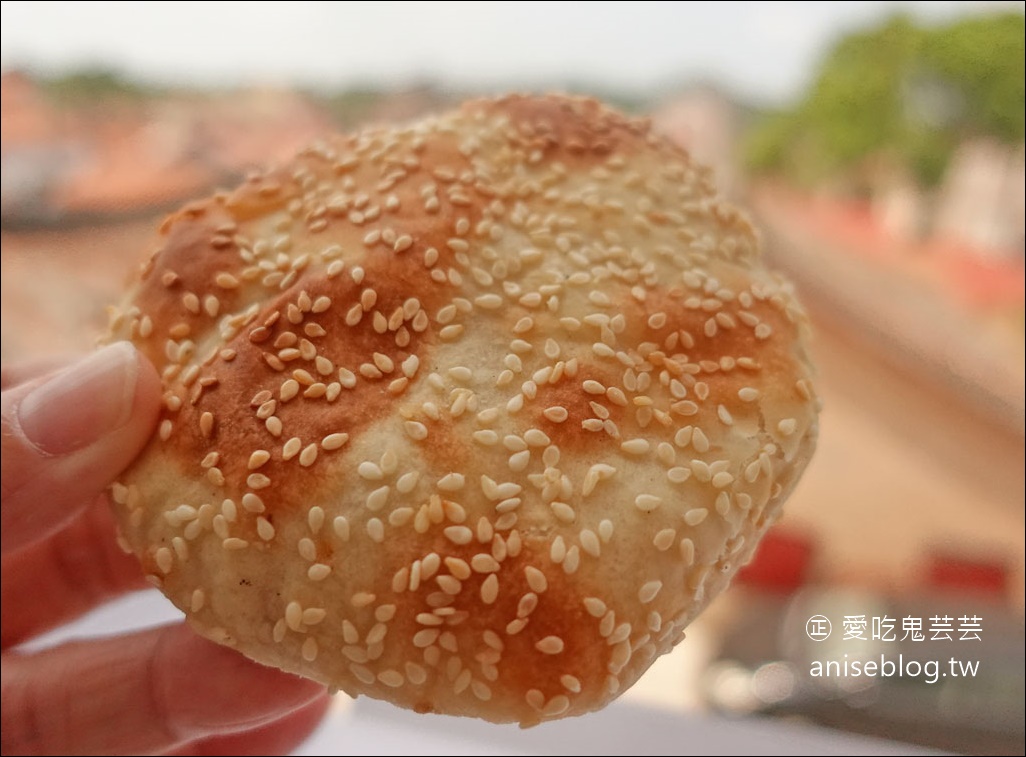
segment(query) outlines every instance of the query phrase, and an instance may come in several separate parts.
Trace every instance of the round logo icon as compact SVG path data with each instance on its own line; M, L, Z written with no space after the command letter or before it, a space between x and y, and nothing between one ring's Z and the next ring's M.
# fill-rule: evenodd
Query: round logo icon
M809 638L814 641L822 641L828 639L832 630L832 626L828 618L822 615L817 614L810 617L806 624L806 632Z

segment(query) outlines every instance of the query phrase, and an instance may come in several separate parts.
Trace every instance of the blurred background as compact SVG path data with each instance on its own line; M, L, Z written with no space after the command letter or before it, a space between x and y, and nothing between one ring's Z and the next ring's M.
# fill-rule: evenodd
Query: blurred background
M628 111L652 116L656 126L715 169L721 188L758 217L768 258L795 281L814 321L823 410L820 449L783 518L739 583L689 629L689 638L626 695L626 717L651 717L646 732L672 740L678 723L690 723L689 739L710 723L770 716L961 753L1024 753L1024 735L1024 2L538 3L87 3L5 2L2 7L0 258L2 265L2 359L6 362L90 347L131 270L146 252L160 216L190 197L237 181L250 167L281 159L320 134L372 122L405 120L471 96L510 90L567 91L598 96ZM928 682L904 678L817 678L810 673L814 659L898 656L906 659L979 660L977 675ZM440 727L422 719L401 721L426 749L422 729L479 742L495 753L525 753L555 742L470 724ZM771 742L757 726L749 746L783 743L782 750L887 750L886 742L851 742L830 733L809 743L807 731L774 730ZM397 722L406 714L340 699L336 716ZM825 646L809 638L807 620L815 614L831 619L835 633ZM872 618L894 619L898 640L872 639ZM924 642L901 641L904 619L922 619ZM867 638L841 640L852 616L865 616ZM931 618L952 624L951 642L931 639ZM660 751L641 734L624 749ZM577 726L604 732L600 714ZM132 608L141 623L157 602ZM595 750L612 749L616 738L607 735ZM978 638L964 637L975 616ZM332 749L323 737L311 751Z

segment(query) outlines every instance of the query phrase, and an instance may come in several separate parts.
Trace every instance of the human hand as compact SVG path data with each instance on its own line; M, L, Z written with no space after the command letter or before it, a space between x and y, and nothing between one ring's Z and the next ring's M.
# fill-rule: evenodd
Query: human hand
M266 754L288 751L302 741L321 719L329 701L322 686L258 664L194 634L183 623L120 636L69 643L30 655L13 647L122 593L146 587L137 562L119 550L104 490L141 449L154 430L160 402L160 381L153 367L128 344L118 342L56 373L52 363L2 370L2 504L0 510L2 609L2 750L4 754L151 753L198 754Z

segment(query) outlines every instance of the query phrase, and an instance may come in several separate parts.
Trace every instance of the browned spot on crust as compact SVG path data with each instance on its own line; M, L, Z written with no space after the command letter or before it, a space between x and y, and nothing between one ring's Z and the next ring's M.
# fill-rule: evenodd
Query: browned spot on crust
M482 108L507 113L520 136L519 145L530 150L541 150L549 159L556 158L575 164L598 160L612 153L629 154L640 148L648 135L648 123L640 120L630 121L602 107L596 100L570 100L559 97L530 97L513 95L489 104L471 104L472 109Z
M532 405L532 414L538 427L544 430L556 446L573 454L586 454L589 449L594 450L608 445L612 439L605 430L589 430L581 426L587 420L599 417L591 404L601 404L606 410L605 416L621 429L625 415L624 408L612 402L604 395L589 394L582 388L586 381L596 381L607 387L618 387L622 382L612 363L608 369L589 362L579 368L574 378L564 376L558 383L539 386L537 399ZM566 421L556 422L546 417L545 412L549 407L561 407L567 411Z

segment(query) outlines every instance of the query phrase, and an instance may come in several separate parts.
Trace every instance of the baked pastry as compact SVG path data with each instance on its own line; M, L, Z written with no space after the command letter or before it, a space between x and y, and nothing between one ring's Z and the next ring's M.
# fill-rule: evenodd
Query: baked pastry
M186 206L163 223L156 249L112 319L111 339L130 339L159 367L167 394L158 435L112 490L124 544L198 632L266 664L409 708L527 724L601 708L682 638L683 629L751 554L811 457L817 432L817 410L806 349L806 318L787 283L763 267L755 234L746 217L717 197L708 172L647 127L586 98L513 96L481 102L404 127L375 129L314 144L289 165L249 177L239 188Z

